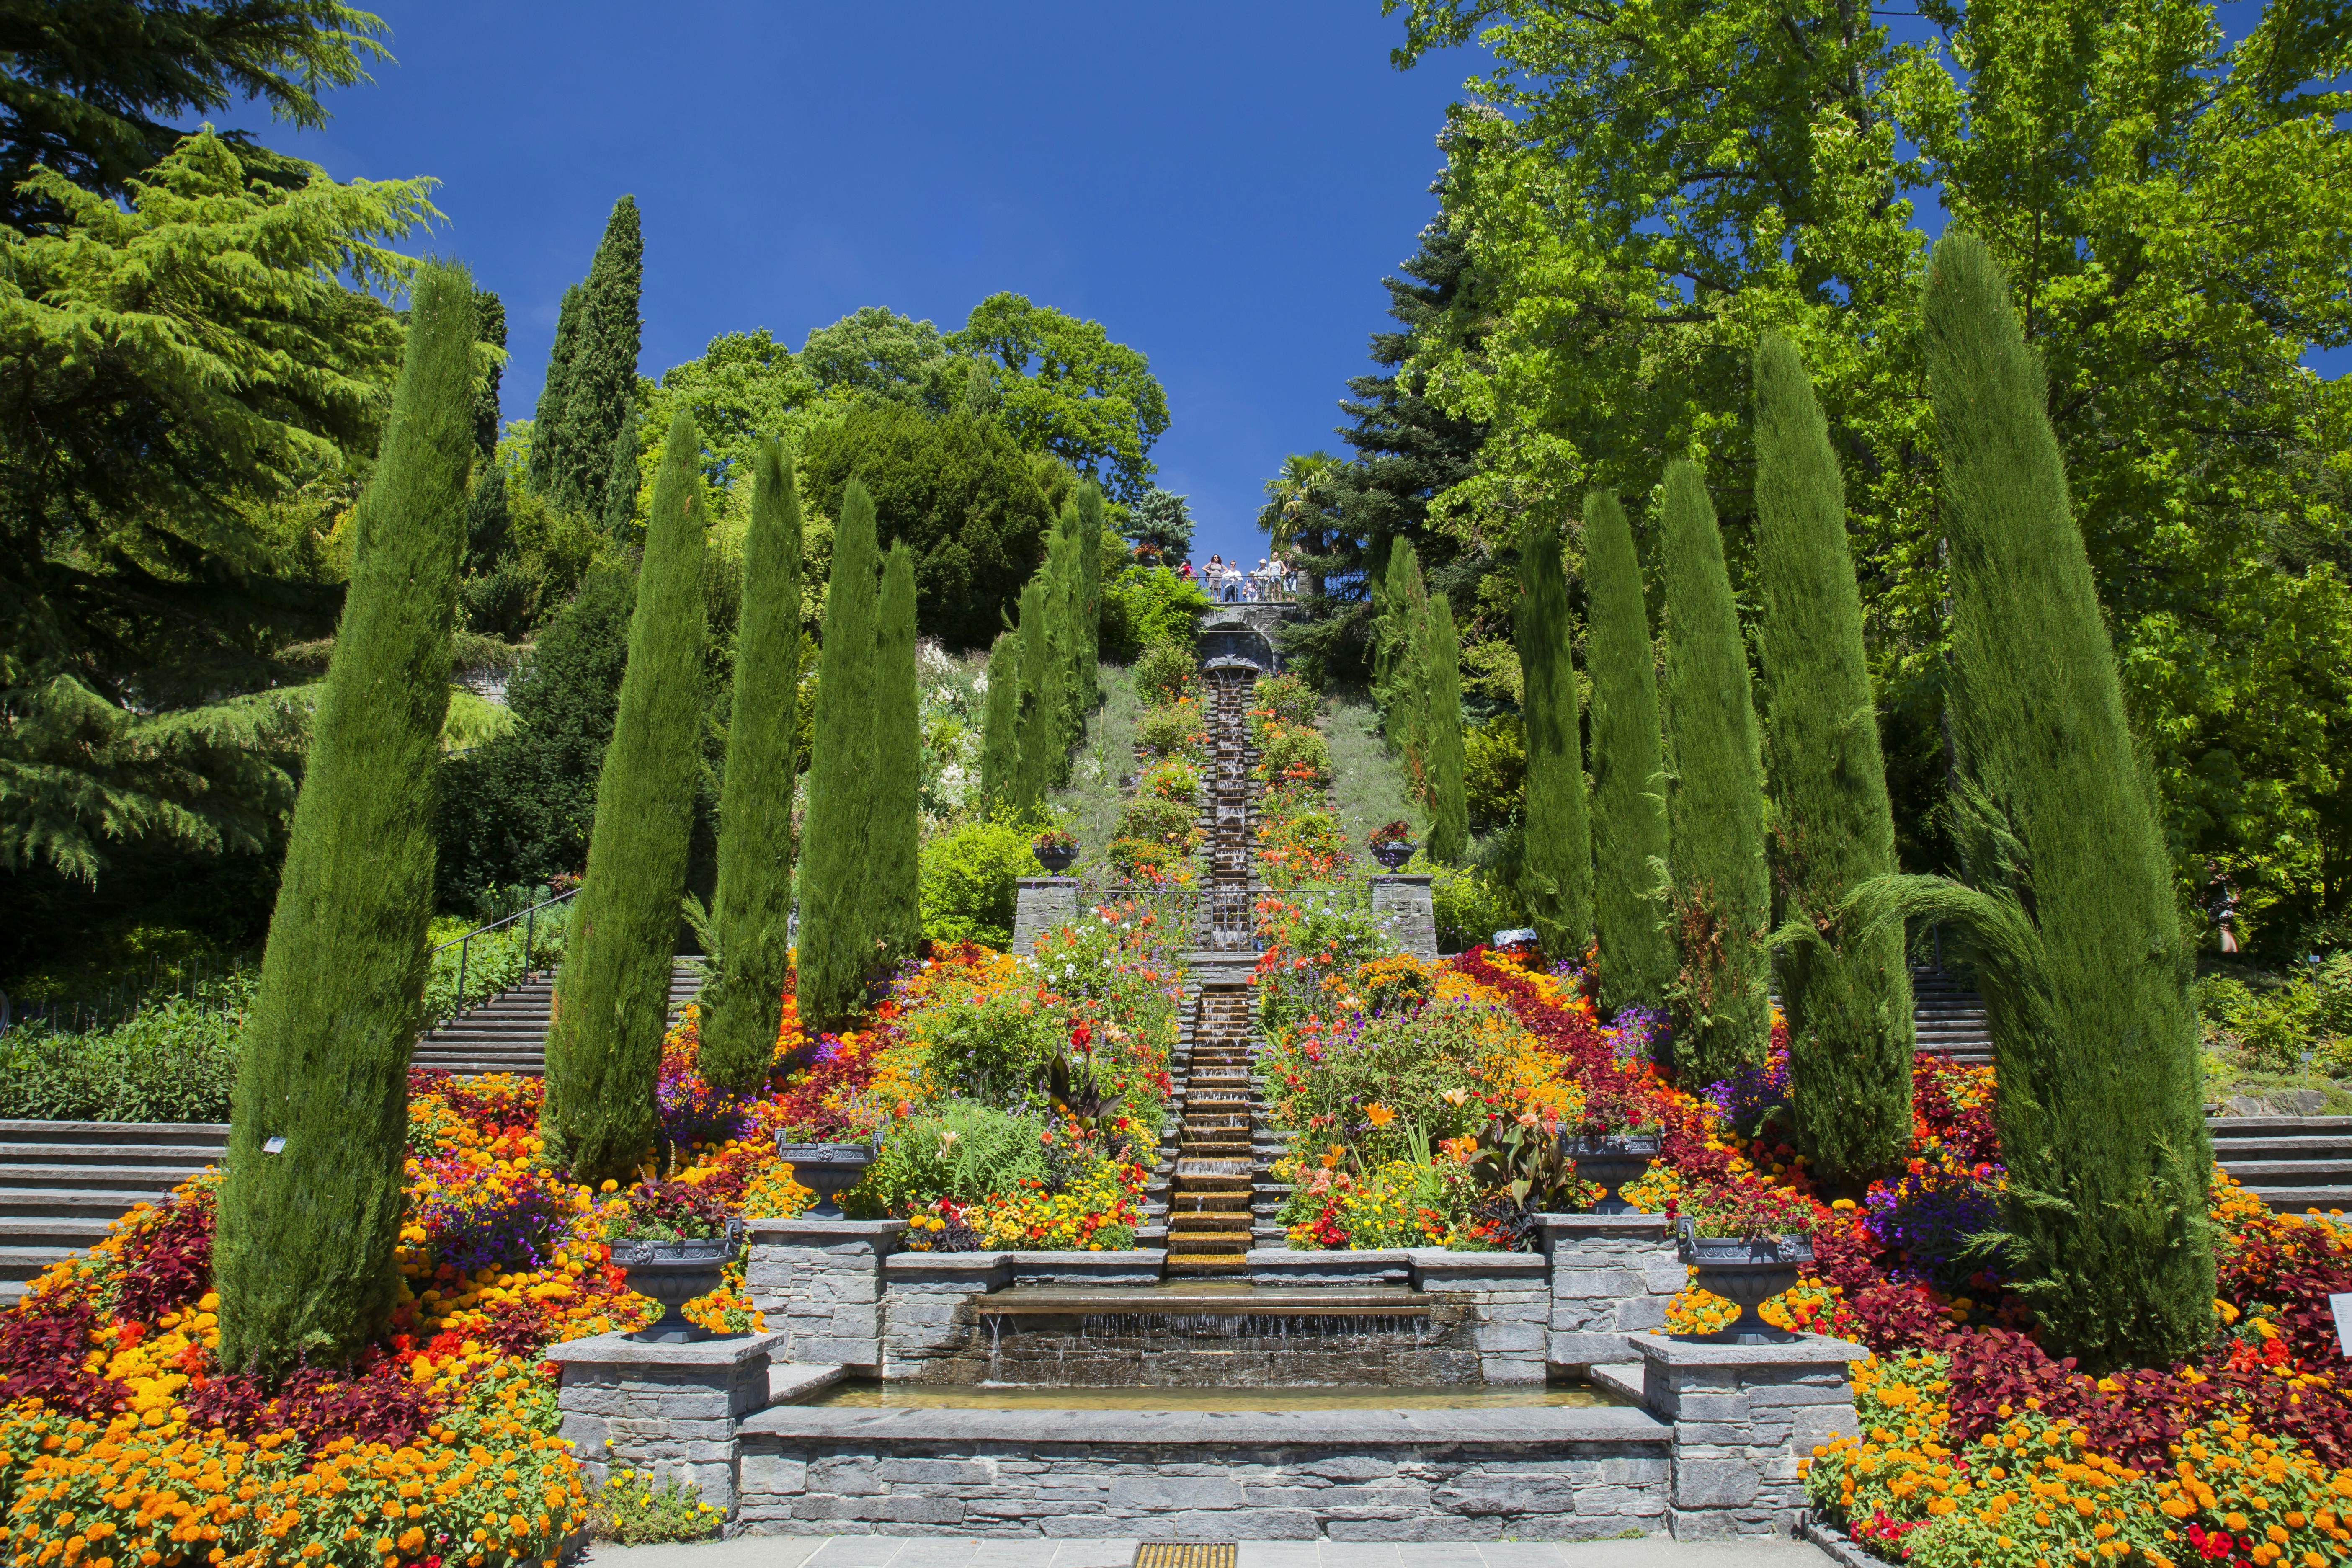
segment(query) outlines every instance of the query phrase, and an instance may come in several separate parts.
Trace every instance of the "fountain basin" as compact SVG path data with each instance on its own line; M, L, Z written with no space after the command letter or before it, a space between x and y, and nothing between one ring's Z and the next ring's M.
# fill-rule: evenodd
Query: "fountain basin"
M1623 1403L1601 1387L1573 1384L1485 1387L1387 1385L1355 1387L1225 1389L1153 1386L1072 1388L987 1385L946 1386L857 1380L835 1382L793 1403L822 1408L899 1409L1203 1411L1221 1412L1528 1408L1598 1408Z
M974 1303L981 1316L1047 1316L1174 1315L1221 1317L1380 1317L1428 1316L1435 1301L1429 1294L1399 1288L1269 1289L1241 1282L1201 1281L1138 1289L1024 1287L992 1293Z

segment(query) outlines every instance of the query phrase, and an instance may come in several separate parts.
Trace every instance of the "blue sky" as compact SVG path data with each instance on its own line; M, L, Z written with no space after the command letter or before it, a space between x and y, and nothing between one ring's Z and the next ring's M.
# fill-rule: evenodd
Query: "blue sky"
M1153 452L1164 486L1191 496L1201 526L1194 552L1259 554L1261 488L1288 451L1337 447L1335 403L1385 318L1381 278L1410 255L1434 208L1435 135L1473 57L1458 52L1402 74L1386 58L1402 30L1370 0L1278 0L1278 4L756 5L419 5L379 2L398 64L377 67L374 85L334 93L321 132L248 121L265 140L346 178L434 175L447 226L426 247L461 258L508 303L511 331L503 402L509 419L533 409L562 289L583 275L614 198L634 192L645 213L645 374L696 356L717 332L765 326L796 347L808 330L872 303L953 328L986 293L1008 289L1089 319L1147 355L1169 394L1172 424Z

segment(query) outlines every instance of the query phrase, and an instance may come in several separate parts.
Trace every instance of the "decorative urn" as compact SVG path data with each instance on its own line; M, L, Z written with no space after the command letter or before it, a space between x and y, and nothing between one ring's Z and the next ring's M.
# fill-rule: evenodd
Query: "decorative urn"
M876 1152L870 1143L791 1142L779 1139L779 1158L792 1166L794 1179L815 1193L818 1200L802 1217L835 1220L845 1216L837 1201L838 1195L856 1185L874 1161Z
M1686 1216L1680 1221L1680 1256L1683 1262L1696 1270L1697 1289L1730 1300L1740 1308L1740 1316L1727 1329L1706 1337L1709 1342L1730 1344L1768 1344L1787 1342L1800 1337L1763 1321L1758 1310L1766 1301L1793 1288L1798 1283L1800 1266L1813 1260L1812 1242L1809 1237L1784 1235L1752 1237L1697 1237L1692 1220Z
M1636 1212L1632 1205L1621 1196L1621 1188L1643 1177L1660 1151L1660 1134L1654 1131L1589 1134L1569 1138L1567 1150L1581 1179L1600 1183L1605 1191L1591 1210L1595 1214L1618 1215Z
M1410 861L1417 847L1411 840L1392 840L1372 844L1370 852L1375 859L1392 873Z
M726 1267L741 1248L742 1232L740 1220L730 1220L726 1233L717 1237L673 1239L620 1239L612 1244L612 1263L625 1270L631 1291L649 1297L664 1307L659 1321L629 1335L633 1340L655 1343L691 1343L710 1338L712 1332L684 1317L682 1306L720 1288Z

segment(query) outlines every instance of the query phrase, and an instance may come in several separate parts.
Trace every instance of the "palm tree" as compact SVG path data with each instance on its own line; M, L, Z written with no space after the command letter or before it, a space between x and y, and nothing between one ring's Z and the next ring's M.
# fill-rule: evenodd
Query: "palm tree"
M1269 499L1258 516L1258 526L1268 534L1271 548L1277 552L1290 547L1304 533L1336 524L1338 473L1345 467L1344 460L1322 450L1287 456L1278 475L1265 482L1265 489ZM1320 595L1320 574L1309 570L1310 594Z

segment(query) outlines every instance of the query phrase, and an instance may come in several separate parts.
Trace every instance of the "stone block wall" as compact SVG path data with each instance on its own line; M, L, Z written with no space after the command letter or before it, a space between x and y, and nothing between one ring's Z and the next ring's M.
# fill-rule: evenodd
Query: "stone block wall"
M641 1343L620 1332L551 1346L545 1358L561 1365L561 1435L572 1444L593 1487L600 1486L614 1468L662 1480L682 1479L695 1485L705 1501L732 1515L739 1505L739 1423L767 1406L770 1395L770 1358L782 1336L769 1332L682 1344Z
M1486 1385L1539 1384L1547 1382L1549 1333L1552 1307L1549 1262L1540 1256L1518 1253L1461 1253L1434 1248L1409 1251L1412 1287L1460 1311L1466 1321L1467 1348L1475 1352L1479 1383Z
M1019 955L1032 953L1036 935L1076 919L1078 911L1078 883L1076 879L1063 877L1018 878L1013 949Z
M1430 875L1388 874L1370 877L1371 910L1376 921L1389 930L1393 939L1406 951L1425 961L1433 962L1438 955Z
M1833 1436L1858 1432L1847 1364L1868 1357L1863 1346L1809 1334L1783 1345L1725 1345L1643 1334L1632 1342L1643 1363L1643 1407L1673 1429L1673 1463L1667 1523L1680 1541L1793 1532L1806 1507L1798 1462Z
M745 1221L750 1252L745 1286L768 1328L782 1334L774 1360L843 1365L854 1375L879 1375L884 1361L883 1271L904 1230L904 1222L755 1218Z
M1632 1361L1627 1337L1664 1328L1668 1301L1686 1286L1688 1270L1679 1258L1665 1215L1638 1214L1614 1215L1577 1214L1537 1215L1545 1259L1549 1268L1550 1315L1548 1358L1553 1365L1575 1368Z

